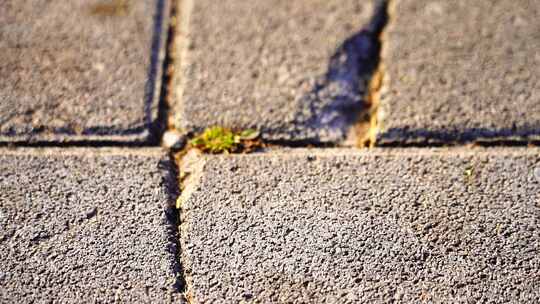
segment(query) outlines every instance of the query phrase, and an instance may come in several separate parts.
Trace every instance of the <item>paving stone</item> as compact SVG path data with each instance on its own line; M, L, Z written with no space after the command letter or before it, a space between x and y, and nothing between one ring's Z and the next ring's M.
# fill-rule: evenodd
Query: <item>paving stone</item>
M358 112L362 110L362 98L365 92L366 76L374 67L373 56L377 54L377 41L373 35L380 23L371 20L375 7L373 0L358 1L354 0L249 1L237 0L224 1L200 0L182 2L176 57L178 64L176 68L176 126L186 132L199 132L208 127L218 125L237 129L258 128L264 138L271 140L330 142L340 141L344 139Z
M183 250L182 260L191 297L198 303L210 303L223 299L252 302L337 303L376 303L401 302L462 303L479 302L502 303L535 303L540 296L540 226L540 178L533 173L540 167L540 149L503 149L376 150L364 152L341 150L308 150L236 156L206 156L194 161L189 157L184 160L183 172L191 172L182 201L181 235Z
M387 79L381 97L382 123L378 138L378 143L394 143L514 140L523 141L540 139L540 30L540 2L532 0L504 1L484 1L404 0L396 1L383 44L383 58Z
M157 118L158 102L167 18L168 0L150 1L117 0L57 1L31 0L27 1L3 0L0 12L0 98L0 141L8 142L45 141L86 141L90 140L107 141L145 141L151 139L153 126Z
M167 174L170 168L165 153L158 150L147 150L136 154L127 150L106 151L82 150L67 153L63 150L47 150L38 152L1 150L0 155L0 276L0 303L72 303L76 302L95 303L130 302L142 303L171 302L179 295L175 292L176 273L174 229L168 218L171 213Z

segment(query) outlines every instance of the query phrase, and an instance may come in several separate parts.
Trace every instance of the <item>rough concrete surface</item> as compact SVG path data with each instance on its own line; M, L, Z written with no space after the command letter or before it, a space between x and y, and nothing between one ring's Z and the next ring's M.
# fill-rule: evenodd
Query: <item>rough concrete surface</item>
M193 303L233 302L348 303L426 302L437 303L536 303L540 297L540 180L534 173L540 166L540 149L519 149L381 150L363 152L342 150L292 152L235 156L206 156L184 167L184 173L198 167L202 170L185 186L190 189L182 204L181 235L183 250L182 262L185 268L189 294Z
M176 48L176 120L176 127L187 132L198 132L207 127L218 125L237 129L258 128L265 139L294 141L329 142L342 141L346 136L349 128L361 110L367 79L374 66L378 45L373 33L380 24L371 20L375 10L375 1L369 0L362 1L350 0L252 1L234 0L228 1L188 0L181 2Z
M379 143L450 142L456 141L531 140L540 140L540 38L540 2L535 0L497 1L396 0L383 45L383 58L387 78L382 92Z
M3 149L0 154L0 303L110 303L114 302L141 303L172 302L178 295L175 289L177 271L174 236L176 229L168 218L172 213L168 176L168 167L166 154L158 150L134 153L127 150L100 152L93 150L78 150L74 153L57 150L53 153L29 151L23 152L13 152Z
M0 12L0 124L0 141L84 141L91 140L144 141L150 139L157 112L159 92L169 1L97 0L84 1L2 0Z

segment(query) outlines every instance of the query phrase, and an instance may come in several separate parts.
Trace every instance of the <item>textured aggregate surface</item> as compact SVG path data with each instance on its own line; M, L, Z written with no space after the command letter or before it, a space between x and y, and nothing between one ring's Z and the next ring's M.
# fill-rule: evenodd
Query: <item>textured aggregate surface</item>
M31 0L26 1L2 0L0 12L0 120L0 141L48 141L93 140L142 141L149 139L157 113L159 87L163 54L163 43L168 0L148 1L121 0L57 1Z
M200 167L202 175L191 171L190 191L182 206L182 257L191 298L198 303L211 303L225 299L229 301L371 303L403 302L462 303L480 302L499 303L535 303L540 297L540 229L538 220L540 215L540 151L536 149L483 149L413 150L358 152L342 150L289 152L240 156L208 156L183 169Z
M497 1L396 0L391 20L388 26L383 45L383 57L387 79L382 92L379 143L443 142L462 141L519 140L540 140L540 24L540 2L535 0Z
M344 139L358 112L362 110L362 100L365 90L367 76L374 67L373 56L377 54L374 37L368 34L376 1L369 0L359 1L353 0L249 1L237 0L223 1L201 0L182 1L177 49L176 86L176 124L178 128L188 132L199 131L207 127L217 125L238 129L258 128L266 139L295 141L334 142Z
M142 152L136 155L126 150L98 153L83 149L71 155L57 149L53 154L30 152L11 152L3 149L0 153L0 274L0 303L111 303L116 301L136 303L171 303L177 295L173 286L176 281L175 243L173 237L173 229L167 218L170 204L166 170L170 170L164 154L158 150Z

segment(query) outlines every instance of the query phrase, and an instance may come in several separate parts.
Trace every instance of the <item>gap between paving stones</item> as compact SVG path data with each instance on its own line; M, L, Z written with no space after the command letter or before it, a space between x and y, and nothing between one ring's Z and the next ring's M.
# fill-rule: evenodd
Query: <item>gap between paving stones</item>
M175 63L178 59L175 57L176 51L175 42L176 33L178 29L178 11L179 1L172 1L169 14L169 22L165 47L166 49L166 53L163 65L163 70L161 93L159 118L160 128L159 132L160 136L160 145L171 149L180 139L175 136L177 133L174 128L173 115L172 111L174 102L172 91L174 88L173 76L175 71L174 69ZM167 137L171 137L173 135L173 139L167 140Z
M502 147L540 147L540 141L507 141L495 140L493 141L486 141L464 142L449 142L445 143L437 142L419 142L397 143L378 143L375 147L384 148L424 148L447 147L468 147L472 148L477 147L491 148Z
M151 132L158 135L154 141L159 141L163 132L162 131L163 127L161 126L163 119L162 115L167 115L168 111L167 110L163 92L168 85L166 76L168 72L168 50L167 50L170 40L170 32L173 9L175 6L175 1L167 2L163 0L159 0L159 4L162 8L166 4L170 5L164 9L161 9L158 16L156 16L156 20L162 19L164 21L158 25L160 25L159 31L160 35L153 38L152 47L154 56L158 56L160 49L164 48L164 57L162 62L154 60L149 73L149 78L153 80L156 84L152 89L153 99L158 101L158 107L157 112L155 115L155 121L151 124L150 131ZM147 103L145 106L145 111L151 112L151 105Z
M168 228L170 237L169 241L173 244L175 249L174 256L175 263L173 266L176 275L176 281L173 287L176 291L180 293L185 300L186 298L185 294L186 284L183 266L180 259L181 251L179 230L180 224L180 215L176 208L175 203L180 195L180 190L178 181L179 169L176 160L173 155L169 152L169 163L166 170L167 174L165 178L165 185L169 198L170 210L167 210L166 214L169 226Z
M393 0L386 0L381 3L379 8L376 12L374 17L372 26L374 29L373 34L375 37L377 45L377 54L375 68L369 80L366 95L364 99L365 103L365 108L354 127L355 141L355 146L360 148L367 147L374 147L376 144L376 139L378 124L378 117L380 97L380 92L384 78L384 63L381 54L384 47L384 38L385 28L391 20L391 12Z
M175 157L176 164L178 169L178 182L179 194L176 200L178 226L178 236L177 240L179 249L176 257L179 261L179 264L183 266L183 248L183 244L181 244L181 234L186 225L183 225L183 219L186 215L182 211L182 201L197 189L198 182L202 176L204 164L198 161L195 150L192 150L186 154L177 154ZM181 278L182 276L183 284L181 291L187 303L194 303L193 293L191 281L184 267L182 267Z
M180 59L175 57L176 51L176 40L179 23L179 4L181 0L171 2L169 21L169 27L167 32L166 53L163 65L163 70L159 116L160 130L160 145L168 149L181 148L186 144L186 138L180 134L175 130L172 111L174 103L172 91L174 90L174 72L175 62ZM186 292L186 283L184 271L181 259L180 229L180 214L179 210L175 209L170 215L169 219L174 229L174 238L170 240L176 245L175 259L177 263L175 266L178 275L176 283L174 287L181 295L183 301L190 302ZM169 152L169 158L172 164L174 164L168 172L169 176L168 192L171 200L175 205L171 208L176 208L175 203L178 199L182 191L181 186L178 159L171 149Z
M363 140L362 146L374 147L377 143L377 133L378 133L381 121L380 108L380 98L381 92L388 81L388 78L385 74L385 63L382 54L385 47L385 30L395 14L396 0L387 0L385 3L385 26L380 32L378 37L380 45L377 69L369 84L367 101L370 107L369 116L370 117L368 129Z
M390 0L382 0L377 2L373 11L373 15L369 23L356 34L351 37L347 38L343 44L343 48L348 58L356 58L358 61L358 70L356 71L359 81L366 81L366 93L362 97L359 112L354 114L351 125L348 126L349 130L345 140L341 143L315 143L315 145L324 147L332 146L336 147L341 146L348 146L361 148L368 147L373 147L375 143L374 138L370 134L374 133L373 117L377 107L377 101L376 96L381 85L376 84L380 82L382 70L381 53L383 45L382 36L389 19L388 12L388 7ZM338 60L340 52L339 50L331 60L329 66L328 78L331 79L333 70L340 70ZM361 54L366 49L348 46L354 44L362 45L360 37L366 37L371 45L368 47L367 54ZM347 120L347 116L352 114L345 108L338 112ZM287 142L279 141L275 144L289 146ZM316 89L316 96L320 91L325 89L324 86ZM328 111L335 111L332 106L325 110ZM310 142L303 142L304 146L310 145Z

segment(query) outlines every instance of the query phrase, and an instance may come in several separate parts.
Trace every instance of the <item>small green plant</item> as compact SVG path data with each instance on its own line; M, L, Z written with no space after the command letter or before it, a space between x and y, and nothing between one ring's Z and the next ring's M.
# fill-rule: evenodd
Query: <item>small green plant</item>
M202 134L201 134L190 141L191 146L199 149L204 152L211 153L228 153L237 152L260 145L260 142L255 142L259 134L256 130L249 129L239 132L235 132L225 128L217 126L206 129Z

